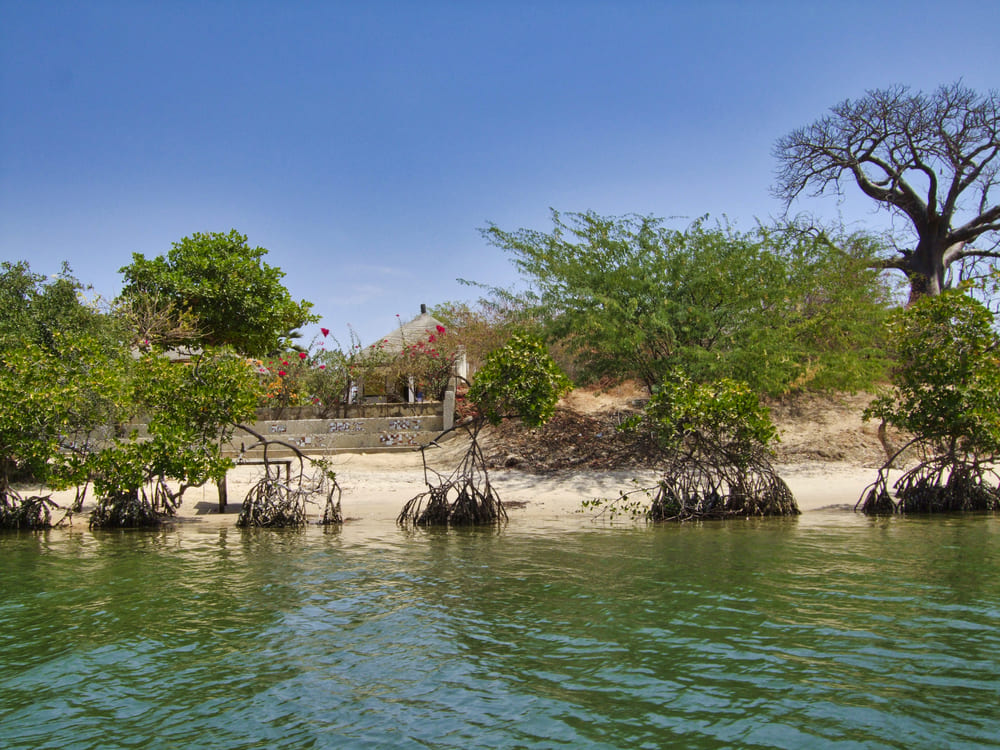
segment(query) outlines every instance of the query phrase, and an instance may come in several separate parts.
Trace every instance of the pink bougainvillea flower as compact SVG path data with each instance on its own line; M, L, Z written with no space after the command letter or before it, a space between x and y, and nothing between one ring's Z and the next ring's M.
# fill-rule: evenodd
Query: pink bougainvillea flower
M305 352L300 352L299 355L300 360L302 360L306 359L307 355L307 353Z
M446 328L442 325L438 324L437 326L436 324L436 329L439 334L443 334L446 332Z
M329 336L330 330L326 328L320 328L321 332L324 337L325 337Z

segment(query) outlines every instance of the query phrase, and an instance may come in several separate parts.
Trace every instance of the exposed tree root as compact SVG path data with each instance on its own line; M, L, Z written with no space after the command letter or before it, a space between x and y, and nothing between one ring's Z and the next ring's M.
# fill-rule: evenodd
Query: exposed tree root
M864 490L855 508L867 515L891 515L897 513L934 513L992 511L1000 510L1000 477L991 463L974 456L955 454L940 454L923 461L903 474L890 488L888 473L895 457L891 458L881 467L875 481Z
M421 447L425 479L428 490L416 496L405 504L396 521L401 525L411 524L424 526L437 525L496 525L505 523L509 518L502 502L490 483L486 462L478 441L481 422L477 421L470 425L464 425L472 442L453 474L446 476L431 469L427 464L426 446Z
M89 526L93 529L136 528L158 528L173 516L180 501L183 490L173 494L162 478L158 478L151 483L151 492L144 487L130 490L100 498L89 519Z
M613 517L624 514L654 522L677 522L745 517L794 516L800 513L792 492L774 470L764 449L736 455L718 445L712 452L703 449L669 453L662 465L662 478L656 486L621 493L615 500L602 499L585 503L585 507L595 507Z
M710 457L674 455L669 459L655 496L646 516L653 522L736 517L798 515L799 511L793 495L787 485L775 472L766 456L761 452L744 466L715 462Z
M321 525L338 525L343 523L341 508L341 488L325 459L309 457L295 446L287 442L268 439L251 429L241 425L242 429L257 438L257 442L248 449L264 448L264 475L249 491L243 502L236 524L240 528L257 527L300 527L306 525L308 504L316 504L316 497L323 497L325 501ZM279 446L290 449L295 455L296 470L286 469L286 476L282 479L282 466L290 466L288 459L274 459L269 457L268 451L271 446ZM307 463L313 471L312 475L307 474Z
M0 529L33 530L51 528L51 510L57 507L50 495L22 497L16 490L9 488L0 494Z

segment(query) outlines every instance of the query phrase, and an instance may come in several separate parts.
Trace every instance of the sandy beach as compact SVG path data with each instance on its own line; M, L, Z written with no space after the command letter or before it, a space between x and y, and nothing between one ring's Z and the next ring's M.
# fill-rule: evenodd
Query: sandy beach
M582 511L582 501L600 497L616 497L620 490L636 489L635 479L647 487L655 481L655 473L626 470L604 472L588 470L541 476L512 469L501 469L490 472L491 481L505 504L512 521L575 520L581 524L593 523L594 511ZM341 454L331 458L342 488L342 511L346 523L362 521L392 524L407 501L426 489L419 452ZM790 486L803 513L834 510L850 511L863 489L874 479L876 470L838 462L811 462L777 466L779 473ZM245 493L263 473L259 466L239 466L230 472L228 480L229 501L225 512L220 514L217 488L211 484L187 490L176 516L176 523L218 527L235 525ZM55 493L52 498L62 507L67 507L74 497L72 492ZM93 504L91 499L73 521L73 525L86 524L86 516ZM322 513L322 506L310 507L310 521L318 520ZM55 512L52 520L57 520L62 514ZM448 457L442 456L446 466Z

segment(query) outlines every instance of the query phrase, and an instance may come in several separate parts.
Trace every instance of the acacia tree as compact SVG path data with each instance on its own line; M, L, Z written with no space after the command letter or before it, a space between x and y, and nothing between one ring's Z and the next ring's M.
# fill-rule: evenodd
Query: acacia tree
M296 329L319 318L309 312L312 306L308 301L295 301L281 281L285 274L280 268L269 266L263 259L268 250L248 245L246 236L233 230L228 233L196 233L175 243L167 255L149 259L138 253L133 253L133 263L120 269L126 281L120 299L125 300L146 295L194 316L199 334L194 343L215 346L228 345L245 354L258 356L281 350L296 334Z
M884 371L878 343L887 292L875 272L865 268L875 249L866 236L842 237L850 252L849 263L827 243L801 233L761 227L747 233L698 221L683 230L670 229L661 218L637 216L605 217L591 212L563 214L553 211L551 232L522 229L511 232L492 226L483 231L488 241L511 254L513 263L534 288L525 301L546 324L550 337L566 346L584 378L640 377L651 389L678 366L702 382L728 377L746 381L758 392L780 393L795 385L852 388L864 387Z
M867 92L864 98L837 103L828 115L777 140L774 152L780 167L773 191L787 206L803 194L815 196L830 192L841 196L845 184L852 184L890 213L903 218L909 230L896 240L896 255L876 261L877 268L902 270L909 282L911 302L923 295L936 295L953 283L952 267L966 260L1000 258L996 235L1000 227L1000 201L991 193L1000 178L1000 95L996 90L981 95L959 83L941 86L931 95L899 85Z

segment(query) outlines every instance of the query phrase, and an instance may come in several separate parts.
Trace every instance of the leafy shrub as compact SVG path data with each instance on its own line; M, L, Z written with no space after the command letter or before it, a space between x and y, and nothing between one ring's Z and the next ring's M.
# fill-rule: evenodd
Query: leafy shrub
M890 323L890 334L897 362L892 374L892 389L875 400L864 413L865 419L879 419L914 436L904 448L915 449L920 460L895 483L892 493L888 484L888 472L895 457L890 457L858 504L865 513L925 512L999 508L996 473L990 468L1000 455L1000 337L993 326L993 316L985 305L962 291L949 290L936 297L923 297L905 310L896 311Z
M519 333L511 336L506 345L490 354L483 365L477 372L467 396L489 423L498 424L502 418L519 417L529 426L540 426L551 418L558 400L570 390L572 385L549 355L543 343L538 339Z

